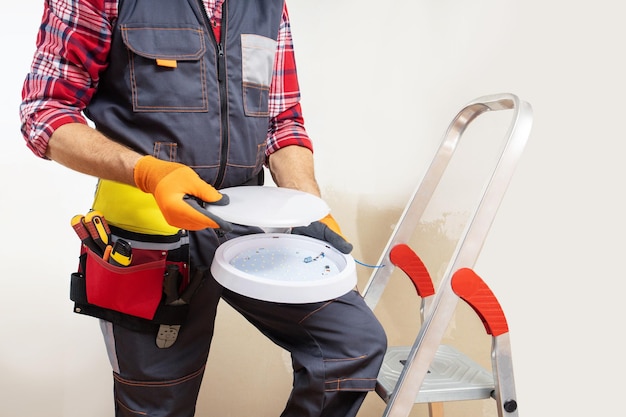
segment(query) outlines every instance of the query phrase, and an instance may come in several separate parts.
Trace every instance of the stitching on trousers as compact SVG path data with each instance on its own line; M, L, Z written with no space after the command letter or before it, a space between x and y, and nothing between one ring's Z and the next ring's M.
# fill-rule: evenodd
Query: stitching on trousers
M349 361L358 360L366 358L369 355L362 355L358 357L344 358L337 358L323 359L324 362L332 362Z
M130 380L123 378L117 374L113 374L115 380L121 383L129 386L160 387L175 386L196 378L204 372L205 366L196 371L192 373L177 379L172 380L158 381L138 381Z
M144 412L133 410L128 407L119 400L116 401L119 406L134 414L141 415L148 415L146 414L148 413Z
M337 385L334 387L329 387L325 388L324 392L337 391L372 391L375 387L369 388L356 388L352 387L344 388L342 386L343 383L351 381L365 381L363 382L377 381L377 378L347 378L343 379L338 379L324 382L326 386L333 385Z
M332 301L329 301L324 304L317 309L311 312L301 319L298 323L299 324L301 324L305 321L310 317L315 314L329 305L334 302L334 300L330 300Z

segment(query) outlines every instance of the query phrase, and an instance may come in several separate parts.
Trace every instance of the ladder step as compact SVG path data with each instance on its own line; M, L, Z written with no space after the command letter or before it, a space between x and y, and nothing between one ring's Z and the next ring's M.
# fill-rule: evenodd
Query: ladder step
M451 346L447 345L440 345L414 403L428 403L461 400L475 400L491 398L495 388L493 374ZM377 392L385 402L391 397L410 351L411 346L395 346L388 348L378 378Z

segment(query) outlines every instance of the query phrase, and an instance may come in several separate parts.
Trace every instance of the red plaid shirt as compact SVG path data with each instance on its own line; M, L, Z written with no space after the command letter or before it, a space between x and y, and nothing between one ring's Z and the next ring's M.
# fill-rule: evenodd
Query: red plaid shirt
M106 68L111 39L112 25L117 16L118 0L47 0L45 6L41 25L37 36L36 49L30 72L27 76L23 88L20 115L22 123L22 133L29 147L36 155L43 157L53 131L65 123L87 123L82 113L96 91L100 75ZM288 13L285 5L278 37L278 44L269 99L270 121L268 128L268 155L281 148L290 145L298 145L312 149L312 144L304 128L304 122L299 102L300 96ZM215 27L220 25L222 0L203 0L208 15Z

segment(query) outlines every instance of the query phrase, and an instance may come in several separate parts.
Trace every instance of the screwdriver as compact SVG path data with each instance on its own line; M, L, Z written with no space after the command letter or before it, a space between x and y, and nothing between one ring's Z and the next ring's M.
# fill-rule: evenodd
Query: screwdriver
M80 239L82 243L92 251L99 255L103 254L102 250L98 244L93 240L84 222L84 216L79 214L72 217L71 221L71 225Z
M105 253L104 252L111 239L110 235L111 235L110 229L101 212L93 210L89 212L83 219L89 233L91 237L101 249L101 253Z

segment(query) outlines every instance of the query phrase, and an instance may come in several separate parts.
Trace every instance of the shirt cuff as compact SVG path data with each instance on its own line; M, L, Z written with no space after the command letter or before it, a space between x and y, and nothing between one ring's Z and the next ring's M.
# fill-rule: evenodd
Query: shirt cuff
M313 152L313 144L306 131L299 104L282 113L272 121L270 130L267 141L266 156L268 156L282 148L293 145L305 147Z
M47 159L45 155L49 141L54 131L65 124L72 123L88 124L86 120L80 113L69 111L60 111L56 109L41 112L23 125L22 131L28 147L34 154L42 158Z

